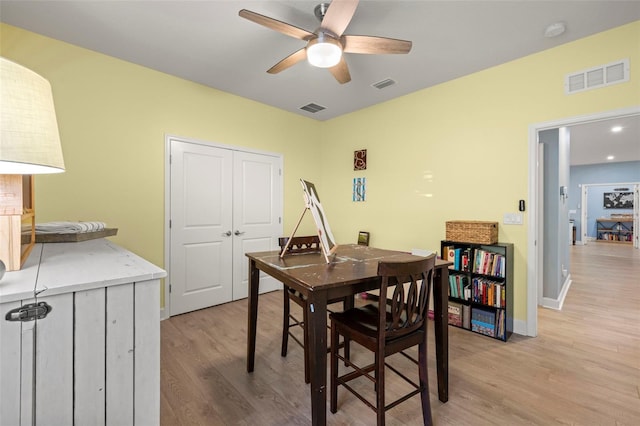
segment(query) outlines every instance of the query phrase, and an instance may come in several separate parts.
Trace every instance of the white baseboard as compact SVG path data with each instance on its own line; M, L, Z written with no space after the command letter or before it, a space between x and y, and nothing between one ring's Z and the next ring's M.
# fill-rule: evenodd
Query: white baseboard
M572 282L570 273L568 275L563 285L560 293L557 299L553 299L548 297L543 297L542 300L541 306L545 308L553 309L557 310L561 310L567 294Z
M527 321L523 320L514 319L513 324L513 333L518 334L523 336L527 336ZM530 336L533 337L535 336Z

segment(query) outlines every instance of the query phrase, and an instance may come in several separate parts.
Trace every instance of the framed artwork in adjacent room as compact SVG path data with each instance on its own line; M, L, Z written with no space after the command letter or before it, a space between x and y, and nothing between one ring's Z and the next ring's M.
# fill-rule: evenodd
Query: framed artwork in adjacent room
M605 192L604 195L603 205L604 209L633 209L633 192L619 191L614 192Z

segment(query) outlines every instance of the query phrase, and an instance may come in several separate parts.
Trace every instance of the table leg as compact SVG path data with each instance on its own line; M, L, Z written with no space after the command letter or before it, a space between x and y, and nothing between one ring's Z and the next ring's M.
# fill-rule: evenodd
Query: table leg
M254 370L256 340L257 321L258 303L259 281L259 275L260 271L257 268L254 260L249 259L249 283L248 306L248 321L247 360L247 372L253 372Z
M448 402L448 298L448 269L446 268L437 268L434 283L433 293L434 299L434 318L437 370L438 390L439 400L442 402Z
M326 425L326 394L327 356L327 301L326 294L317 294L309 299L308 309L309 309L308 315L309 323L307 326L307 330L309 338L309 344L311 383L312 425Z

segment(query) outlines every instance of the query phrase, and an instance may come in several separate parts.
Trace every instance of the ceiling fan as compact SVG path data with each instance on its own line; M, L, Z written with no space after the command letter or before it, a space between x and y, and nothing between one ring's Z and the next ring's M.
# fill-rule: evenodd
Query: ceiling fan
M306 46L288 56L269 69L267 73L276 74L305 59L312 65L328 69L341 85L352 80L343 53L374 54L407 54L411 49L413 42L383 37L355 35L343 35L354 14L359 0L334 0L330 3L322 3L315 7L315 15L321 20L320 27L313 32L289 24L245 9L239 10L239 16L281 33L307 42Z

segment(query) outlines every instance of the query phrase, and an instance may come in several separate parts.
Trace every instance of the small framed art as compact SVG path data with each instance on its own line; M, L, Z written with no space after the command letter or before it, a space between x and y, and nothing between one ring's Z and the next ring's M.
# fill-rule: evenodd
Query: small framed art
M354 151L354 171L365 170L366 170L367 166L367 149L362 149L364 150L360 150Z
M366 178L362 177L363 178L353 178L352 201L357 202L361 202L366 200Z

